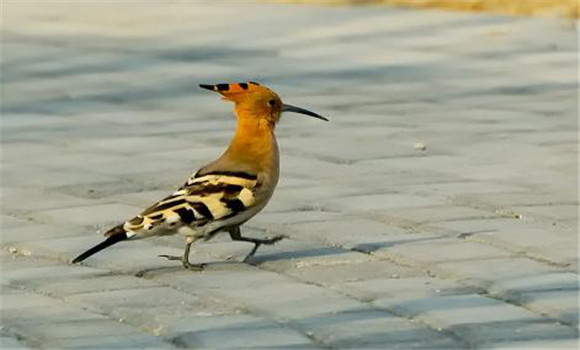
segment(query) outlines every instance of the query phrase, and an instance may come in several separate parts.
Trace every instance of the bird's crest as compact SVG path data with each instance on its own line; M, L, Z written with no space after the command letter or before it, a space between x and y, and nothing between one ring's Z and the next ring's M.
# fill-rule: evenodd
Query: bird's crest
M234 101L238 98L244 96L248 94L259 92L271 92L271 90L256 82L251 81L249 82L226 83L214 84L215 85L202 84L198 85L202 88L212 91L220 93L224 98L224 99Z

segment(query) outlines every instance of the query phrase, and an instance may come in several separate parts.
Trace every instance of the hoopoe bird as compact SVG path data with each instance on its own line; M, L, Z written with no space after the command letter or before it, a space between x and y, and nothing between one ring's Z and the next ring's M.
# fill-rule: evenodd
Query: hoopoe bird
M305 109L282 103L281 99L275 92L255 82L229 84L203 85L199 87L220 93L223 100L234 102L237 121L236 132L226 151L216 160L206 165L193 174L179 189L146 209L136 216L106 231L105 240L76 257L71 263L77 263L110 246L122 241L177 234L184 234L186 243L183 256L159 255L170 260L179 260L186 269L201 270L205 264L191 264L189 257L192 244L198 240L207 241L220 232L228 232L232 240L254 243L254 247L244 259L246 261L255 254L261 244L271 245L283 239L285 235L278 235L268 239L262 239L246 237L241 234L240 227L265 207L273 193L279 179L279 153L274 130L283 112L296 112L327 121L325 117Z

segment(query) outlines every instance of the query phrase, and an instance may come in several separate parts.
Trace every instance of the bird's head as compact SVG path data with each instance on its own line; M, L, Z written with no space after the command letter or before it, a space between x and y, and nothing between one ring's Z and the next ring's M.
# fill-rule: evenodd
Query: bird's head
M283 112L291 112L303 114L316 118L328 121L328 119L308 110L283 103L280 98L275 92L256 82L249 82L245 83L240 83L223 84L209 85L198 85L202 88L220 93L224 100L235 102L237 118L264 118L273 125L278 122Z

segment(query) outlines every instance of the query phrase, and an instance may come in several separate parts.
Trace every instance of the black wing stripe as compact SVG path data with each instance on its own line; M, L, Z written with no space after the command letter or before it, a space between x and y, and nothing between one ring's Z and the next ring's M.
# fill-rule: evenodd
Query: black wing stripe
M246 209L244 203L239 199L229 199L223 198L222 197L221 202L225 203L226 207L231 210L234 215Z
M196 196L205 197L205 196L217 193L225 193L231 195L241 192L243 188L243 186L231 184L223 183L219 183L215 184L210 184L202 186L195 186L196 184L187 189L186 196Z
M207 219L213 220L212 219L214 218L212 213L211 212L205 204L201 202L190 202L191 206L200 214Z
M174 201L173 201L157 205L157 204L152 206L144 211L141 215L143 216L148 215L155 212L160 211L171 208L178 205L186 203L186 199L179 199Z
M193 210L183 207L182 208L176 209L175 212L180 216L181 220L184 224L188 225L195 221L195 216Z

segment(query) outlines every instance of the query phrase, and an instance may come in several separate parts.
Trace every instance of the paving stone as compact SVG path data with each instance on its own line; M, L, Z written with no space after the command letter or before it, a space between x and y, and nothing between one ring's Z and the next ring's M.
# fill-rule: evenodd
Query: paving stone
M303 212L317 210L320 208L312 202L302 201L288 198L284 198L282 194L280 201L272 200L271 207L269 204L267 211L265 208L264 213L291 212ZM273 195L277 197L277 193ZM252 218L252 223L254 220Z
M306 267L320 265L330 266L335 265L338 269L340 265L361 263L369 260L369 256L355 252L346 251L341 249L308 243L295 241L290 239L286 239L270 247L270 249L262 251L257 255L251 258L251 262L259 265L270 270L281 271L300 269Z
M447 169L457 169L465 166L465 159L452 155L426 155L428 156L403 157L372 160L364 160L356 164L362 167L367 167L390 170L396 169L400 172L407 171L415 177L420 177L426 173L428 178L432 179L434 174L438 175L439 182L450 182L448 181L441 181L447 179L453 182L466 180L461 177L453 174ZM401 181L393 176L394 180Z
M37 308L53 306L55 304L53 300L47 297L30 293L21 293L19 294L13 294L3 295L1 309L2 307L3 312L7 312L11 310L26 308Z
M39 290L45 293L49 293L55 295L65 296L86 293L104 292L131 289L150 288L158 286L158 285L150 281L132 276L118 275L100 275L90 276L90 275L72 279L65 281L46 281L35 286Z
M384 248L387 248L399 244L405 244L409 242L426 241L441 239L441 237L433 234L415 233L411 231L402 233L398 233L396 229L393 234L381 236L359 235L359 238L355 237L346 238L342 241L338 241L336 244L343 248L357 251L378 256L382 256L387 259L395 260L395 257ZM403 264L408 265L408 262Z
M167 196L171 193L170 189L165 190L161 190L143 191L139 192L129 193L114 195L107 197L107 200L118 202L118 203L138 207L145 207L149 206L163 198Z
M73 184L83 184L104 181L114 181L116 177L96 173L88 171L75 170L71 169L62 169L58 170L45 168L45 167L29 165L23 166L19 164L18 168L10 169L2 169L3 180L7 183L14 183L15 187L26 188L47 188Z
M122 334L120 335L88 336L80 338L52 339L46 342L45 345L67 349L133 349L136 347L140 349L173 349L177 348L170 343L164 341L158 337L152 335L142 334L137 335L129 334Z
M155 333L161 332L167 320L179 319L200 313L205 313L214 309L199 301L197 297L166 287L140 287L142 288L123 289L70 295L66 300L83 306L91 310L103 312L117 319L124 320L129 324L138 324L140 328Z
M577 339L577 331L564 326L558 323L546 322L530 320L518 320L504 323L492 321L491 324L479 325L460 325L451 329L455 332L461 333L465 337L472 343L485 345L497 343L513 341L532 340L541 342L547 339L560 339L570 341Z
M351 294L367 300L409 298L426 298L447 295L460 295L473 293L478 291L477 288L460 284L453 280L447 280L438 278L423 276L390 276L390 278L371 278L358 281L348 281L340 286L340 289L344 290Z
M386 299L375 302L377 305L411 315L413 317L429 318L441 326L449 327L454 325L468 323L484 323L488 321L507 321L530 318L534 318L532 314L509 304L489 298L478 295L461 295L455 296L448 296L418 299Z
M123 182L117 184L121 188L126 188L125 193L139 191L163 189L170 193L178 189L186 180L191 175L192 171L191 167L183 168L176 168L172 167L164 170L155 170L139 171L137 170L133 173L124 175L125 182L129 181L134 184L130 187L123 186ZM109 195L123 193L114 188L106 192L105 195Z
M424 348L463 348L461 343L435 330L425 328L411 322L374 310L355 310L340 313L322 318L303 321L311 325L313 334L324 342L338 348L403 348L407 349Z
M306 336L275 323L264 321L258 318L244 315L209 317L197 318L178 327L179 331L172 339L183 346L192 347L229 349L250 348L280 348L313 349L320 348Z
M313 182L299 186L294 186L287 188L281 186L276 190L275 197L279 201L289 201L306 206L318 206L320 201L331 198L337 198L359 194L361 193L361 189L340 182L330 185L321 182L311 183ZM371 189L366 192L372 193Z
M140 208L136 207L119 204L101 204L103 205L78 207L66 209L56 209L37 212L32 217L49 221L55 221L79 225L100 225L113 222L121 222L129 218L134 216L140 212Z
M39 266L32 268L22 268L3 271L2 276L2 281L7 284L14 283L20 285L36 284L45 283L48 281L53 282L57 280L64 281L68 279L75 279L102 274L103 270L81 266L55 265L57 266Z
M56 266L61 265L61 262L54 260L50 260L23 254L22 250L18 249L12 249L9 248L0 250L1 265L2 271L10 271L16 269L34 268L41 266L47 267L48 266Z
M578 314L578 275L573 273L554 273L500 282L492 285L488 290L495 295L498 295L505 299L512 300L519 304L525 305L528 308L551 316L569 324L577 324L579 319Z
M439 201L419 196L394 193L390 194L385 194L361 196L346 197L335 200L327 201L324 202L323 207L333 210L339 210L349 213L353 212L357 213L364 212L384 212L392 209L436 205L441 203Z
M108 153L82 152L73 147L72 149L68 148L61 149L48 155L44 155L41 157L30 158L25 160L21 160L22 163L35 165L58 169L69 168L84 170L103 170L101 168L108 163L115 162L119 163L127 158L117 155Z
M481 348L484 349L574 349L578 348L579 343L577 339L556 339L552 340L527 340L508 342L498 342L494 344L489 344Z
M518 213L522 213L523 217L532 217L547 218L555 220L578 220L578 205L555 205L553 206L544 206L522 207L513 207L513 210Z
M77 306L73 306L60 302L54 302L42 307L28 307L5 310L3 313L3 319L5 324L25 326L27 327L35 325L53 322L71 322L87 320L106 320L106 316L88 312Z
M67 322L38 324L28 326L26 325L20 325L21 329L29 334L31 338L44 339L58 339L81 338L94 336L97 328L100 336L126 336L133 335L139 332L126 325L114 321L103 319L97 320L87 320Z
M344 283L349 282L380 278L384 276L384 280L386 284L393 279L406 278L418 276L422 276L424 273L413 268L405 267L386 261L363 261L365 260L353 263L350 262L346 263L336 262L314 261L309 264L301 261L296 264L296 269L289 269L285 271L286 274L307 282L332 286L336 288L342 288Z
M1 336L0 339L0 346L4 349L31 349L33 348L29 347L25 344L17 340L16 338Z
M168 188L167 193L171 192L172 187L170 186L166 187L159 184L146 183L140 179L126 177L116 181L89 183L90 184L72 185L66 185L53 188L53 191L70 195L77 197L95 199L101 199L109 196L118 195L129 193L138 192ZM171 171L169 169L167 177L171 178ZM177 181L181 176L175 176L174 180Z
M573 338L575 333L574 329L549 320L544 320L526 310L517 307L503 302L477 295L460 295L411 300L407 299L398 300L394 299L374 302L379 306L423 320L436 327L448 330L467 340L468 344L473 346L513 340L538 339Z
M54 155L55 151L61 152L65 152L64 148L53 145L48 145L45 143L42 144L37 142L3 142L3 168L6 163L12 163L10 162L19 163L30 164L39 159L43 159ZM29 123L34 124L39 118L26 119L30 115L14 114L12 120L19 119L19 123ZM37 116L37 117L50 119L52 117L42 116ZM9 119L10 115L3 114Z
M46 193L43 191L37 191L19 188L2 189L2 199L4 203L9 203L9 212L13 212L17 214L40 210L53 209L58 209L70 207L91 205L98 204L98 201L64 194L56 193Z
M248 225L256 227L264 228L267 230L279 230L288 226L305 222L330 221L343 217L343 215L337 213L317 211L317 210L292 211L274 212L266 208L263 214L253 218Z
M144 304L160 306L167 306L174 303L184 305L196 302L197 298L187 294L165 287L144 287L140 288L136 288L117 290L110 290L72 295L67 299L91 304L98 303L105 310L112 310L123 307L130 308L142 308Z
M474 209L466 207L452 206L447 205L445 206L424 207L405 209L399 209L391 210L383 216L385 217L397 219L419 224L440 222L445 221L454 221L485 218L498 218L497 214L487 211Z
M112 152L131 155L142 152L147 153L163 150L180 149L191 145L191 141L189 142L171 137L148 136L144 137L137 137L139 136L129 137L122 137L114 138L110 137L105 139L91 139L82 141L76 144L75 147L80 150L86 150L94 152Z
M317 159L313 159L311 155L307 157L294 155L291 152L289 155L284 157L284 159L281 163L281 173L286 174L285 176L298 176L306 178L311 177L314 168L315 170L322 175L322 178L330 178L334 179L341 176L354 172L357 168L344 164L338 164L334 162ZM349 191L349 188L339 189L341 192ZM353 192L351 188L349 192Z
M135 174L158 171L160 169L164 169L171 170L176 172L183 173L183 177L187 179L188 169L189 169L188 164L184 164L183 162L177 162L170 159L163 158L157 159L157 156L148 154L141 154L137 155L127 156L117 160L111 161L96 165L83 165L85 170L113 176L130 178ZM155 158L155 162L151 160Z
M450 263L454 262L459 263L475 260L481 262L486 259L509 258L512 254L503 250L494 247L479 243L462 241L455 238L444 238L440 238L403 242L385 248L382 250L388 254L395 254L407 260L413 261L430 266L436 265L442 263ZM380 254L378 251L374 254Z
M375 194L380 193L391 193L401 186L447 183L454 183L462 180L459 176L430 169L420 168L422 169L405 169L404 166L394 166L388 163L376 165L369 162L359 166L364 169L368 166L372 168L382 166L391 171L390 173L382 174L373 173L371 174L365 173L359 174L369 181L361 182L355 178L348 178L344 180L346 186L360 188ZM412 157L408 158L396 158L391 161L400 160L404 164L407 159L417 159L423 157Z
M568 192L557 193L533 192L535 193L523 192L513 192L509 193L484 194L470 195L463 195L457 196L458 201L483 205L490 207L496 208L520 206L524 206L547 205L561 203L577 203L575 195Z
M91 244L96 245L96 240L88 238L86 234L85 235L65 236L65 237L42 239L33 240L11 244L11 248L15 248L17 253L27 256L39 256L44 258L59 259L61 262L70 260L76 252L80 252L87 248ZM89 236L95 237L94 233Z
M66 225L59 226L47 224L33 224L19 227L3 229L2 234L2 245L14 244L23 242L59 238L73 236L85 235L93 232L84 228L80 228L77 226L64 226Z
M183 276L173 277L168 281L186 286L196 286L197 290L209 290L217 297L234 300L237 305L245 305L254 309L258 309L282 320L295 320L315 315L336 312L357 307L360 303L321 288L300 283L271 272L250 270L244 271L222 271L218 270L193 276L184 274ZM285 297L282 301L279 297L280 293L284 293ZM257 290L256 285L262 286Z
M565 226L546 223L532 222L524 220L504 218L506 219L482 220L472 220L437 223L432 229L441 231L448 230L459 237L488 243L518 252L525 252L531 255L536 255L547 260L567 264L577 261L576 253L577 249L575 244L576 236L574 231Z
M0 218L0 224L3 230L6 229L21 227L26 226L34 225L34 223L28 220L12 216L5 215L1 215Z
M453 197L458 194L471 193L495 193L509 191L516 191L521 189L515 186L510 186L485 182L462 182L458 183L433 184L421 185L413 185L398 189L402 192L409 193L415 195L427 196L434 199L445 200Z
M527 276L542 273L555 272L560 269L525 258L505 257L507 258L501 258L480 260L476 259L453 262L445 262L437 265L437 269L461 278L469 279L477 283L482 283L484 286L486 283Z
M330 245L344 245L348 243L353 243L360 244L365 243L367 239L372 242L379 240L382 236L394 234L401 234L408 231L399 227L382 223L378 221L352 216L337 216L332 219L327 221L311 221L290 223L281 227L280 229L270 228L270 230L284 234L288 234L294 239L308 240L315 239L320 242Z

